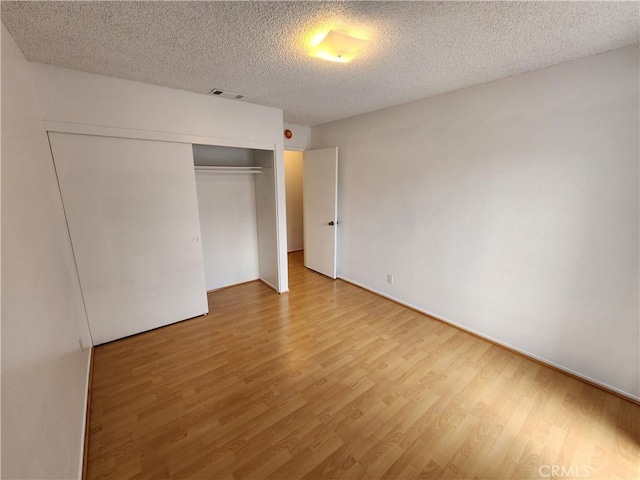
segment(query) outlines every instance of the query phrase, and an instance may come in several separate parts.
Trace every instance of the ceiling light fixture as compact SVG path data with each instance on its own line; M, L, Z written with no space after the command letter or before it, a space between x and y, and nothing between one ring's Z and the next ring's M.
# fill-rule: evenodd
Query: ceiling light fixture
M310 56L330 61L342 63L348 63L371 42L368 40L354 37L346 33L331 30L314 45L309 52Z

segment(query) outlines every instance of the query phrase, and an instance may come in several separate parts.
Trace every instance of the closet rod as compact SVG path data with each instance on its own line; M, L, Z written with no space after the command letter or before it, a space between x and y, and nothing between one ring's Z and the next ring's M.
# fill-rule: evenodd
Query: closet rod
M250 166L251 167L231 166L195 166L195 172L216 173L262 173L263 168Z

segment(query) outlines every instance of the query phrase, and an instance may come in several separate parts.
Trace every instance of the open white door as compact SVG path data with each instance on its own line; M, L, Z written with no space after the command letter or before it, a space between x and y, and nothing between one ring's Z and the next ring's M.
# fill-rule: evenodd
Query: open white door
M338 152L337 146L323 149L313 150L304 152L303 170L304 263L306 267L332 278L336 279L337 223L337 198Z
M190 144L57 133L50 132L49 136L94 346L100 344L203 314L208 312L192 151Z

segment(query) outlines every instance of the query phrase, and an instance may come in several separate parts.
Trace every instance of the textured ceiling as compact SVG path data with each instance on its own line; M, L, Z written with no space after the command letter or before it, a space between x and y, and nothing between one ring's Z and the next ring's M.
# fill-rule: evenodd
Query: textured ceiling
M314 125L469 86L625 46L639 41L639 2L213 2L2 2L2 19L29 60L203 93L217 86L247 95L246 101L282 108L287 122ZM349 64L332 63L306 56L306 42L318 31L334 28L367 35L373 41L366 51Z

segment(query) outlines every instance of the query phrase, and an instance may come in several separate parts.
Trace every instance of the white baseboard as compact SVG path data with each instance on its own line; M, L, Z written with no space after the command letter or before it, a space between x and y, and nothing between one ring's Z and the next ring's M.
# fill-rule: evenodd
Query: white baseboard
M261 278L257 277L256 278L248 280L243 281L238 283L234 283L217 287L212 289L207 290L207 294L213 293L218 291L223 290L234 287L261 280L259 279Z
M399 299L342 276L338 276L338 278L354 285L417 311L438 320L448 324L510 350L566 373L572 376L598 386L603 389L610 391L635 403L640 403L640 397L597 380L559 364L506 343L480 332L432 313L421 308Z
M91 375L93 346L90 346L89 353L87 360L87 369L84 393L84 398L83 425L80 452L80 460L78 478L81 479L83 478L84 461L85 453L87 431L89 427L87 413L90 406L88 405L89 399L89 392L90 384L89 384Z
M274 285L267 281L262 278L259 278L259 280L267 286L274 290L274 291L278 293L282 293L283 292L279 292L278 288L274 286Z

